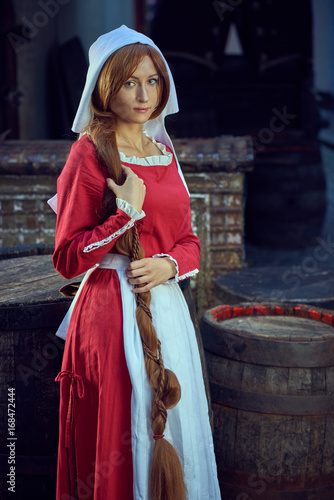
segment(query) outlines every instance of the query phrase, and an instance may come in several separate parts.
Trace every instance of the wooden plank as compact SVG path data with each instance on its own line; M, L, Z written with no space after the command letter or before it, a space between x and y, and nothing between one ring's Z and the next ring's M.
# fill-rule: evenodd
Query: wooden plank
M245 364L243 374L243 378L241 386L241 390L248 392L253 392L262 393L265 383L267 374L267 367L259 365Z
M312 385L311 370L308 368L289 368L288 390L288 394L295 396L306 396L312 394Z
M289 377L288 369L284 368L276 367L267 367L266 374L266 378L263 385L262 389L264 393L268 393L281 394L283 395L288 393L288 375Z
M260 436L261 424L257 415L251 412L238 411L238 416L236 432L235 455L235 462L236 470L250 474L257 474L257 457L260 444Z
M334 394L334 367L327 367L326 370L326 393L329 394Z
M284 458L283 439L282 439L286 417L277 415L260 415L259 418L261 422L260 437L260 441L258 455L258 475L266 487L265 489L280 489Z
M232 387L237 389L241 389L243 382L244 377L243 374L245 368L245 364L240 362L241 363L230 360L228 360L227 364L227 368L225 374L224 382L228 387Z
M333 418L324 415L317 418L312 418L310 422L310 429L307 460L305 475L305 487L310 488L319 486L319 479L322 475L322 452L324 448L325 436L327 422L327 418Z
M205 352L206 366L207 366L208 376L211 381L224 382L227 369L228 360L225 359L208 352Z
M312 395L322 395L326 394L326 368L313 368L310 370L311 374L311 384L312 390L311 388Z
M237 422L238 410L231 410L221 405L213 404L214 416L214 436L215 452L217 459L218 466L220 464L224 464L224 468L235 468L235 439Z
M332 482L328 484L333 484L334 472L334 415L328 415L326 419L326 427L325 432L324 443L322 451L322 467L321 471L324 476L328 478L331 478Z
M305 474L308 455L308 448L310 436L310 418L290 418L286 420L285 432L283 438L283 448L285 455L281 480L282 489L303 489L305 486Z

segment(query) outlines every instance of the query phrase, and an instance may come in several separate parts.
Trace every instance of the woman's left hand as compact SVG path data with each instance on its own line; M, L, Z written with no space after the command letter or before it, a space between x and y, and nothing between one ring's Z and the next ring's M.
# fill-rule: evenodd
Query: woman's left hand
M156 258L146 258L131 262L126 271L130 284L134 285L133 292L138 293L148 292L152 288L165 282L176 275L176 267L174 262L167 257L158 257Z

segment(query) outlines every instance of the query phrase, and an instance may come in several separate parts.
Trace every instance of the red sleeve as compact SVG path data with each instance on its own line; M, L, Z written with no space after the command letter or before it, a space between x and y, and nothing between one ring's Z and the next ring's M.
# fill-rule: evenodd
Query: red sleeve
M164 254L154 255L157 257L167 256L175 262L177 269L177 273L175 277L175 281L180 281L197 274L199 270L201 245L199 238L194 234L191 225L191 213L190 206L186 217L184 218L184 222L179 231L175 244L171 250Z
M61 275L68 279L80 275L101 260L103 256L111 250L119 237L133 225L135 220L142 217L133 209L135 213L130 215L118 208L116 214L109 217L102 225L100 222L101 206L106 183L106 176L99 165L96 156L95 147L87 137L83 137L73 145L69 157L57 183L57 218L55 242L55 251L53 257L53 265Z

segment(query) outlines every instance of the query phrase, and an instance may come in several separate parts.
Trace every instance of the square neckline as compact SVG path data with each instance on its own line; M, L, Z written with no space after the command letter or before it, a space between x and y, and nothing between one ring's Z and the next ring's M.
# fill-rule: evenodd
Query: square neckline
M165 145L157 141L144 130L144 135L152 141L152 143L156 145L162 154L153 155L144 157L138 157L134 155L128 158L123 152L119 151L121 162L138 165L146 166L159 165L163 165L165 166L170 165L173 159L173 155L169 150L168 152Z

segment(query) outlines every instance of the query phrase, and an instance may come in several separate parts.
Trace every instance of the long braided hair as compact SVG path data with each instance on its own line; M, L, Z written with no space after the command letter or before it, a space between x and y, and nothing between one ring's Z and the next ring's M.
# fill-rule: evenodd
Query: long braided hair
M175 374L171 370L165 369L161 353L161 344L152 322L152 315L150 309L151 296L150 292L136 293L136 318L142 341L146 373L153 392L150 417L153 436L155 440L152 460L150 470L150 488L152 500L185 500L186 494L182 466L176 450L163 436L167 418L167 410L174 407L180 399L181 395L180 385ZM110 109L110 103L112 99L136 69L145 55L150 56L159 75L159 104L150 118L156 118L162 111L166 105L169 93L169 80L167 71L163 60L158 52L150 46L136 43L121 48L114 52L106 61L101 71L92 96L91 105L94 117L87 129L94 144L101 164L108 172L109 176L119 185L125 182L116 141L116 117ZM117 240L116 247L118 252L129 256L131 261L145 258L144 250L140 242L136 225ZM103 197L101 222L116 211L115 194L107 188Z

